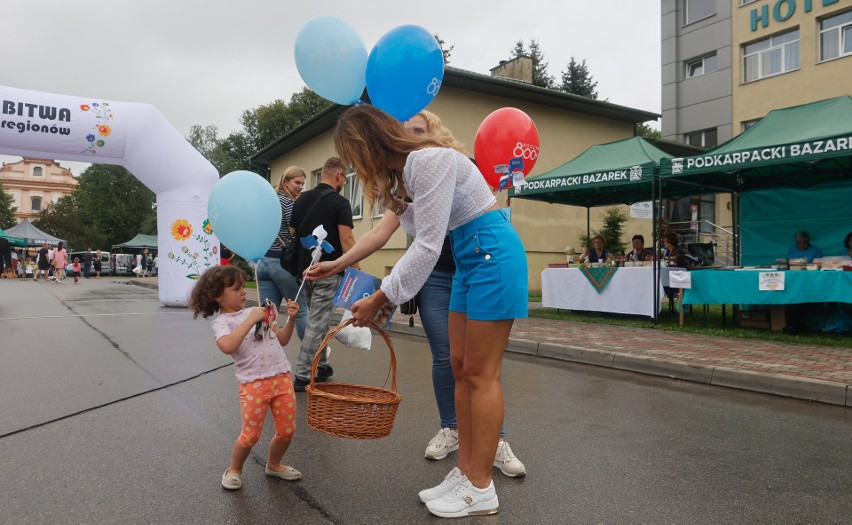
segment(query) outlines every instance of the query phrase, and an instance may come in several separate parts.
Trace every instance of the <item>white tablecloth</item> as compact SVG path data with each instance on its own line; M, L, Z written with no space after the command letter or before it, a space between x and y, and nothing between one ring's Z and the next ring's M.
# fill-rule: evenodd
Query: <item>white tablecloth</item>
M578 310L654 316L653 271L653 267L620 267L600 294L578 268L547 268L542 273L542 298L544 307ZM668 284L668 268L663 266L661 284L659 291L660 302L657 306L658 313L663 302L664 292L661 285Z

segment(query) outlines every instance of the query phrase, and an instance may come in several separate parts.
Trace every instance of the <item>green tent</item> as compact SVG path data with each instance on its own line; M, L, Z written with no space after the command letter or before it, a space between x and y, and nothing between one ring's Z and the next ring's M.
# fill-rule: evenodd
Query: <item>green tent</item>
M0 230L0 237L6 238L8 240L9 244L13 246L17 246L26 247L27 245L26 239L10 235L1 229Z
M843 96L772 111L751 128L711 150L698 155L661 160L660 175L666 186L664 192L668 195L669 188L679 185L692 185L694 193L727 191L737 193L757 189L783 186L804 187L852 177L852 96Z
M142 249L146 248L151 249L157 249L157 235L137 234L134 238L121 244L113 245L113 248Z
M509 197L588 207L617 204L631 204L636 202L652 200L652 190L658 166L663 159L670 158L670 154L640 136L614 142L593 146L568 162L548 172L525 178L526 184L509 190Z

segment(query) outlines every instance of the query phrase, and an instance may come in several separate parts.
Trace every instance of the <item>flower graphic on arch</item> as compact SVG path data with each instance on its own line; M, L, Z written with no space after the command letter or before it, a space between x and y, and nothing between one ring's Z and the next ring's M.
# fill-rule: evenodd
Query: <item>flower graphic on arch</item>
M209 223L209 219L205 219L202 224L202 226L204 233L208 234L208 235L213 233L213 228L210 222Z
M171 226L170 232L173 237L177 240L182 241L187 239L191 236L192 232L192 225L185 219L176 219Z
M105 141L101 140L98 140L96 143L98 147L103 147L105 145Z
M101 125L99 126L98 127L98 131L101 136L106 137L110 135L111 131L111 127L107 125Z
M86 136L86 140L89 142L93 142L95 141L95 137L93 134L89 134Z
M90 106L86 104L83 104L79 106L82 111L89 111L90 107Z

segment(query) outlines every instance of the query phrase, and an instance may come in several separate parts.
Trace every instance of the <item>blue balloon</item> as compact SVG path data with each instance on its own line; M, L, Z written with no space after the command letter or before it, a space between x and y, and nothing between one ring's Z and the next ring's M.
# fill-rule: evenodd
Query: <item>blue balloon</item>
M264 178L252 172L246 171L234 171L221 178L213 188L208 201L208 217L213 228L213 232L224 245L247 260L256 261L269 249L280 229L282 214L279 199L274 189Z
M442 82L444 73L443 53L435 37L422 27L411 25L406 25L394 29L384 35L377 43L370 53L367 64L366 85L372 104L404 122L428 106L437 94Z
M341 105L352 104L360 99L365 87L367 56L366 48L358 33L345 22L335 17L327 16L319 16L307 21L296 36L294 53L298 71L308 87L324 98Z

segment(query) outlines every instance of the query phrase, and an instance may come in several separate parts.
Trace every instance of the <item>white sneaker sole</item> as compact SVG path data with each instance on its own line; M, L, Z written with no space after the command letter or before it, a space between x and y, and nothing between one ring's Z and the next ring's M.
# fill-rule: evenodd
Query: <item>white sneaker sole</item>
M499 504L497 496L489 500L483 501L469 508L458 511L442 511L431 508L427 502L427 509L434 515L444 518L455 518L469 516L479 516L495 514L499 512Z
M457 450L458 450L458 445L456 445L448 448L447 452L442 455L438 456L434 455L430 455L428 451L424 454L426 459L435 460L441 460L447 457L449 453L453 452Z
M513 472L505 470L501 464L494 462L493 466L498 468L502 474L508 477L513 477L511 478L525 476L526 473L525 470L520 472Z

